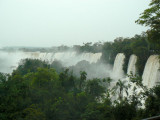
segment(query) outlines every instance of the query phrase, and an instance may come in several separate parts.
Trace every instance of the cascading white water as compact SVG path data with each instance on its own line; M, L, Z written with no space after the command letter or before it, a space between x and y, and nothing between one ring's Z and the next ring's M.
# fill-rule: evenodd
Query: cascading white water
M13 70L14 69L17 67L21 59L24 59L29 57L32 55L30 53L26 54L23 53L25 52L15 52L17 51L13 52L6 52L0 51L0 72L9 73L11 73Z
M149 88L151 88L156 85L157 82L160 82L160 62L158 58L158 55L151 55L148 59L146 64L145 67L142 78L143 79L142 83L143 81L143 84Z
M132 75L136 75L136 68L137 56L133 54L134 55L131 55L129 60L127 72L127 75L131 75L132 72ZM135 86L136 88L136 84L135 83L131 83L129 79L131 79L127 76L126 75L125 82L126 80L126 85L129 84L131 85L129 89L128 87L128 94L131 95L133 94L133 90ZM141 89L136 89L136 92L139 92L140 90ZM127 96L127 95L124 91L124 96L128 97Z
M132 56L131 54L128 65L127 74L130 75L132 73L134 76L136 73L136 68L137 56L133 54Z
M53 60L58 60L62 62L63 64L63 66L67 67L73 65L77 63L77 60L75 59L76 55L76 52L57 52L59 53L55 53L52 57L52 61L51 62L55 61Z
M103 53L81 53L83 54L79 56L79 59L89 61L91 63L95 63L101 58L102 54Z
M145 67L142 77L143 81L142 80L143 85L148 86L146 87L151 88L156 85L157 82L160 82L160 62L158 58L158 55L151 55L148 59L146 64ZM135 84L137 83L132 83L127 80L130 78L126 78L126 79L130 85L131 86L128 90L128 94L131 95L135 94L133 92L135 89L135 93L138 94L141 92L144 92L144 90L140 87ZM145 100L145 98L142 98L140 101L142 102L142 106L140 107L144 108ZM128 97L126 96L128 95L124 94L125 97ZM134 59L133 61L135 61Z
M124 63L125 55L122 53L118 53L115 59L114 63L113 72L111 76L113 79L119 79L124 77L123 65Z
M11 73L18 65L21 59L29 58L34 59L39 59L43 61L47 61L47 62L51 63L56 60L58 60L62 62L63 66L67 67L70 66L77 64L80 61L85 60L91 63L95 63L101 58L102 54L103 53L84 53L78 54L75 52L63 52L51 53L33 52L23 52L19 51L13 52L8 52L0 51L1 56L0 57L0 72Z

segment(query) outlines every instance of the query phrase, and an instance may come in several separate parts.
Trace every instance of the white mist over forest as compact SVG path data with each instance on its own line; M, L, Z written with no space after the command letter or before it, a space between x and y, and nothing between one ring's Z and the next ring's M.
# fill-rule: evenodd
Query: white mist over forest
M61 70L64 69L69 69L74 75L79 76L81 71L85 71L87 74L87 79L100 78L104 78L111 77L115 83L118 79L127 80L127 75L130 75L131 72L133 76L137 74L136 64L137 60L137 56L133 54L130 57L127 67L127 72L125 73L123 69L125 63L124 62L126 56L122 53L118 53L115 58L114 63L113 65L108 63L106 63L101 60L102 54L103 53L95 53L85 52L79 53L73 50L69 51L57 52L39 52L41 51L33 52L27 52L23 51L16 49L18 50L12 51L8 51L6 50L0 51L1 56L0 59L0 72L7 73L12 73L14 69L15 70L16 70L18 66L22 64L21 61L28 58L31 59L38 59L46 62L52 66L52 63L59 64L61 65ZM159 70L160 66L159 62L158 57L157 55L153 55L148 58L148 59L145 65L145 67L142 76L143 80L143 84L149 87L150 88L156 85L157 82L160 81L160 75L159 77L160 72Z
M61 65L65 68L70 68L73 73L78 76L79 76L80 71L86 71L88 75L88 78L105 78L110 76L112 70L111 65L100 62L100 59L102 55L102 53L78 53L75 51L57 52L48 53L38 52L25 52L17 50L13 52L11 51L0 51L1 56L0 61L0 72L8 73L12 73L21 63L21 60L28 58L33 59L38 59L44 61L45 61L50 64L55 61L59 61Z

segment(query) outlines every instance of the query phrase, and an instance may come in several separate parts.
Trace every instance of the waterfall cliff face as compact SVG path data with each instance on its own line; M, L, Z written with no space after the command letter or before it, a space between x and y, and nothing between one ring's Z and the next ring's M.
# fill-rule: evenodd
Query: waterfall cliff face
M134 76L136 73L136 68L137 56L133 54L132 56L131 54L128 65L127 74L130 75L132 73Z
M84 53L78 54L75 52L63 52L51 53L33 52L23 52L19 51L15 52L6 52L0 51L1 56L0 57L0 72L11 73L13 69L15 69L18 65L19 61L22 59L28 58L35 59L39 59L43 61L47 61L47 62L51 63L56 60L61 61L64 66L66 67L71 66L76 64L80 61L85 60L91 63L95 63L101 58L102 54L103 53Z
M158 55L151 55L148 59L146 64L145 67L142 78L143 79L142 83L143 81L143 84L149 88L151 88L156 85L157 82L160 82L160 63L158 57Z
M124 63L125 55L122 53L118 53L116 57L114 62L113 71L111 77L114 79L119 79L124 77L123 65Z

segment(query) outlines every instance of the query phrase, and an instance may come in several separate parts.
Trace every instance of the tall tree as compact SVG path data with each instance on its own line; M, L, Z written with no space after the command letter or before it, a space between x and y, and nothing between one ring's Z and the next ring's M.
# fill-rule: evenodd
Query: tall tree
M136 22L136 23L150 27L147 31L149 41L152 43L154 43L155 47L157 50L158 52L160 49L160 0L152 0L150 4L149 5L150 7L144 11L144 12L139 15L141 15L139 19Z
M117 82L115 87L113 87L113 90L117 91L118 89L118 93L117 94L119 95L119 99L122 100L123 98L123 94L125 91L128 96L128 85L124 85L126 84L126 81L117 80L119 81Z

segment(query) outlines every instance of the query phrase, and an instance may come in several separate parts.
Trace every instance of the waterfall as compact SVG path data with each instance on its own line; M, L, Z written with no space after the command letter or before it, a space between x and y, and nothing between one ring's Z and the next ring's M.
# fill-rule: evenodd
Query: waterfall
M136 65L135 65L137 61L137 56L133 54L132 56L131 54L128 65L127 74L130 75L132 73L134 76L136 73Z
M124 63L125 55L122 53L118 53L115 59L114 63L113 72L111 76L113 79L119 79L124 77L123 65Z
M151 55L148 59L146 64L145 67L142 78L143 79L142 83L143 81L143 84L149 88L151 88L156 85L157 82L160 82L160 62L158 58L158 55Z
M101 58L102 54L103 53L82 53L82 55L80 55L79 59L81 60L85 60L90 62L91 63L95 63Z
M128 65L127 74L128 75L131 75L131 73L134 75L136 75L136 68L137 56L133 54L132 56L131 54ZM125 82L126 80L126 84L130 84L131 86L132 87L128 88L128 93L129 95L133 95L133 90L135 86L136 88L136 84L135 83L131 83L129 79L131 79L127 76L126 75ZM127 97L127 95L124 91L124 96ZM139 90L141 89L137 88L136 91L139 92Z
M76 58L75 60L76 54L76 52L58 52L54 54L52 58L53 58L52 61L53 62L55 60L61 61L63 64L63 66L67 67L73 65L75 65L77 62Z
M0 59L0 72L9 73L10 73L14 70L13 69L17 68L20 61L22 59L28 58L28 57L32 55L28 54L24 54L24 52L19 52L21 51L17 52L8 52L0 51L0 56L1 54Z
M80 61L85 60L89 62L90 63L95 63L101 58L102 54L103 53L82 53L78 54L75 52L69 52L71 51L65 52L50 53L36 52L21 52L23 51L10 52L0 51L1 56L0 57L0 72L10 73L14 70L13 69L17 68L18 64L22 58L23 59L29 58L32 59L39 59L43 61L47 61L47 62L51 63L56 60L61 61L64 67L66 67L71 66L76 64Z
M85 60L91 63L95 63L101 58L102 54L103 53L84 53L78 54L75 52L57 52L59 53L55 53L52 58L54 59L51 61L58 60L59 60L63 62L63 65L67 67L70 66L77 64L79 61Z

